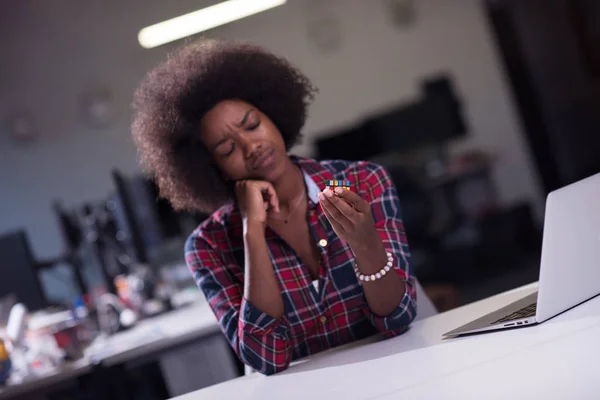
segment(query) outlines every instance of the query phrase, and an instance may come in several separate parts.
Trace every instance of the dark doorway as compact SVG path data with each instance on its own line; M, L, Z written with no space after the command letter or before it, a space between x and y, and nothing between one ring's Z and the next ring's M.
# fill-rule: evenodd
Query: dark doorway
M600 1L594 0L486 0L486 10L499 51L510 82L522 121L528 144L537 164L539 175L547 192L600 172L600 23Z

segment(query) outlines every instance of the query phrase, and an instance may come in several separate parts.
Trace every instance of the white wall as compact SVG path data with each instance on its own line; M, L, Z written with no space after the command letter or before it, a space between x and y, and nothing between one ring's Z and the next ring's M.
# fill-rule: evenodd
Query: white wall
M11 39L0 44L3 71L0 83L0 115L22 108L30 110L41 136L39 140L26 146L17 146L0 133L0 232L25 225L38 256L52 256L62 249L56 223L50 211L50 200L60 198L71 204L103 198L111 188L110 169L116 166L128 174L137 171L135 150L129 136L129 105L134 87L148 69L162 58L174 45L148 50L141 49L136 41L137 30L145 25L205 6L207 1L182 0L175 2L152 0L120 2L116 0L11 2L10 10L0 10L0 35ZM321 88L305 130L307 144L319 132L355 121L372 111L405 101L418 94L420 78L439 72L450 72L463 102L472 134L455 148L482 147L501 156L494 173L502 200L507 203L522 198L533 199L538 207L541 203L538 184L522 135L479 0L418 0L416 24L409 30L401 30L389 25L383 0L290 0L287 5L212 31L209 36L249 39L291 59ZM118 121L108 130L91 130L80 120L77 97L93 85L102 85L111 90L119 109ZM342 45L336 52L325 54L319 52L308 39L306 24L315 3L320 13L329 13L339 21L342 34ZM311 147L306 145L298 149L298 154L311 155Z

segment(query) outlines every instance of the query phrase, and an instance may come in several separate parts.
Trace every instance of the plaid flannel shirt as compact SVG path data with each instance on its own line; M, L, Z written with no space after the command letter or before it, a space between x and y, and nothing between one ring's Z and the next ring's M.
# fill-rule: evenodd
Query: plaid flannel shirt
M199 226L188 238L185 249L186 261L197 284L204 294L231 346L242 361L261 373L269 375L286 369L293 360L381 332L389 338L403 333L416 315L416 293L413 276L410 270L409 250L401 218L399 200L394 186L387 171L379 165L367 161L355 162L332 160L318 162L314 160L292 156L293 160L303 171L309 199L307 219L314 240L319 244L323 256L317 288L313 285L307 268L287 243L267 226L265 234L275 275L279 283L284 306L284 315L278 320L260 310L243 297L244 273L244 251L241 216L234 202L221 207ZM361 284L354 273L354 256L350 247L336 235L319 205L317 193L325 188L327 180L349 179L353 190L370 203L377 230L387 251L393 254L394 270L405 282L405 293L394 312L384 318L370 312Z

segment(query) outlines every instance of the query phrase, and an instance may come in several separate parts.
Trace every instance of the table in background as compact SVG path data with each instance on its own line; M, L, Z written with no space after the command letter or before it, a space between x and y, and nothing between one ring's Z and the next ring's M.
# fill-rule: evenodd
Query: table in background
M50 388L55 387L82 376L91 372L93 368L88 359L83 358L75 362L64 365L55 371L35 377L29 378L18 384L16 384L0 387L0 400L4 400L18 398L27 398L28 400L43 399L43 393Z
M234 378L239 375L231 350L222 333L212 311L205 301L199 302L165 314L140 321L137 325L129 330L115 334L104 340L98 340L86 350L84 358L74 363L64 365L52 373L39 377L31 378L20 384L0 388L0 400L19 398L43 398L43 392L75 380L86 374L97 375L99 381L111 375L102 375L115 366L138 362L151 358L158 359L169 394L174 396Z
M177 400L214 399L318 399L335 398L347 400L354 399L428 399L533 398L597 398L600 388L597 369L597 361L600 354L600 298L595 298L539 325L452 339L442 339L442 334L534 291L537 284L532 284L416 322L404 335L392 339L356 345L343 349L333 349L300 361L282 373L267 377L255 373L250 375L181 396Z
M174 396L231 379L240 375L230 347L221 331L214 314L206 302L202 300L192 305L152 318L140 321L134 328L114 335L87 350L90 360L106 369L119 365L130 363L138 363L146 359L157 359L169 393Z

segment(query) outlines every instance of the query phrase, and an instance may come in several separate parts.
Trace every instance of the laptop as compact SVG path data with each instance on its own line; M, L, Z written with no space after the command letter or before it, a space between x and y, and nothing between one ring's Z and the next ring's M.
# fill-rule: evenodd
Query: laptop
M467 334L530 326L541 323L595 296L600 294L600 173L592 176L552 192L547 196L544 224L540 272L537 291L510 304L444 334L443 337L454 337Z

